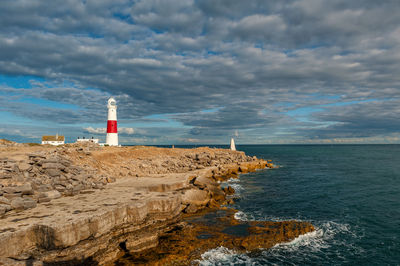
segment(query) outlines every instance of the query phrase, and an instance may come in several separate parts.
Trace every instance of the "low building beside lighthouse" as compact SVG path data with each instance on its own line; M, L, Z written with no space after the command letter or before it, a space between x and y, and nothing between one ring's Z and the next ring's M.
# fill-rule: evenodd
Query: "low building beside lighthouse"
M106 145L113 146L118 146L118 140L117 119L117 108L116 101L112 96L108 101L107 107L108 109L107 133L106 138Z
M98 144L99 143L99 139L96 138L96 139L92 137L93 138L84 138L86 137L80 138L78 137L76 141L76 143L80 143L89 142Z
M57 134L54 136L42 136L42 140L41 144L48 144L58 146L56 145L61 145L65 144L65 138L64 136L60 136Z

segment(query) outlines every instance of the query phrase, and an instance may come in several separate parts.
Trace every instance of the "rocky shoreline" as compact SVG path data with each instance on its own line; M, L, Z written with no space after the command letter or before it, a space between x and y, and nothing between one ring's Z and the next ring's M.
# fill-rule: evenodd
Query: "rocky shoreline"
M274 222L268 221L240 221L234 218L235 210L228 208L222 208L222 209L210 211L205 210L194 215L184 215L181 222L175 224L173 228L160 236L158 245L152 248L139 252L125 252L117 261L117 265L187 265L191 265L201 260L204 253L210 250L217 249L222 247L236 253L245 253L250 256L256 256L264 249L270 248L279 243L289 242L300 235L314 231L314 227L309 223L297 221Z
M274 166L266 161L247 156L242 152L208 148L188 149L170 149L150 147L125 147L119 148L109 147L66 145L62 147L29 147L21 146L0 148L0 263L11 265L76 264L108 264L128 253L143 256L150 250L163 247L162 242L170 232L177 232L176 237L182 232L188 232L189 227L183 226L180 230L176 230L178 224L186 223L185 217L206 210L216 209L233 201L225 196L233 192L231 188L221 189L219 182L241 173L245 173ZM260 236L253 241L261 243L257 247L270 247L271 243L277 243L293 239L299 235L313 230L312 224L304 223L300 225L284 227L285 234L271 229L261 230L261 223L252 235ZM181 254L180 262L197 257ZM164 256L164 263L174 263L171 257ZM223 242L215 240L210 247ZM197 231L190 227L192 237ZM147 263L157 264L157 261L147 260ZM259 239L267 239L266 230L270 236L268 241ZM285 237L276 237L278 232Z

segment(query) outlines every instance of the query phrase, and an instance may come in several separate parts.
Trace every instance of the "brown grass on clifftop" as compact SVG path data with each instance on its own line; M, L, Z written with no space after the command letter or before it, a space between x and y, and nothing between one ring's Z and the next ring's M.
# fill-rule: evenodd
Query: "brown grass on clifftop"
M242 152L233 152L229 150L204 147L193 149L173 148L164 148L144 146L135 146L131 147L110 147L96 148L92 150L83 148L81 152L67 150L66 155L77 164L91 167L104 174L111 174L115 177L134 176L139 176L151 174L163 174L177 172L184 172L210 166L215 166L221 163L232 163L236 160L241 161L248 161L253 158L248 157Z

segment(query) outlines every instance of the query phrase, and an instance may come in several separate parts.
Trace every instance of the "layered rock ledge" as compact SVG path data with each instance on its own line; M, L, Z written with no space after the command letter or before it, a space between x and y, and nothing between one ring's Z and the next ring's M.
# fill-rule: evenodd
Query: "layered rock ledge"
M263 249L270 248L279 243L288 242L301 235L314 231L314 227L310 223L297 221L272 222L270 221L239 221L234 218L235 210L231 209L221 209L216 211L186 216L170 230L161 235L157 246L140 252L127 252L117 261L119 265L130 265L134 264L153 265L186 265L200 260L203 253L211 249L222 247L232 250L238 253L246 253L251 256L259 254Z
M137 254L160 245L159 237L175 229L184 216L206 209L212 209L230 202L226 197L226 192L233 192L229 189L221 189L219 182L237 174L272 167L267 161L247 156L242 152L233 152L228 150L204 148L192 149L170 149L150 147L126 147L118 148L108 147L66 145L62 147L29 147L23 146L0 148L0 263L12 265L25 264L37 265L66 263L71 264L108 264L128 252ZM303 230L279 241L287 241L307 231Z

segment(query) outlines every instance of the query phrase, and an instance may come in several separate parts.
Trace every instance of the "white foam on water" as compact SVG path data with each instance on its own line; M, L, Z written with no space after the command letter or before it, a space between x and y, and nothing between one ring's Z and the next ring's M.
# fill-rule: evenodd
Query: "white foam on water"
M350 226L347 224L338 223L331 221L321 223L317 226L315 231L300 236L290 242L278 244L271 248L263 251L261 260L267 264L277 264L275 265L286 264L290 261L293 266L300 262L307 264L317 261L323 261L330 258L335 257L342 263L347 263L346 258L341 255L339 250L345 250L354 254L360 255L366 251L356 244L351 239L357 235L350 230Z
M282 217L268 216L262 216L262 219L258 219L258 218L254 220L261 221L266 221L279 222L291 220L302 221L301 219L294 219ZM256 216L260 216L262 215L258 215Z
M250 214L244 213L243 211L239 211L235 213L234 216L235 219L241 221L250 221L254 220L254 216Z
M287 252L296 252L300 250L307 251L314 253L322 252L328 248L334 245L340 245L344 246L349 247L349 244L346 239L341 236L346 235L352 238L357 237L355 233L350 230L350 225L346 224L337 223L332 221L327 221L318 226L315 226L315 231L302 235L287 243L278 244L273 247L268 251L269 255L282 251ZM357 251L362 252L362 249ZM352 247L355 249L357 247Z
M275 245L272 249L284 249L287 251L294 251L302 247L309 247L314 250L319 250L329 247L329 240L332 240L337 233L348 233L352 234L350 230L350 226L346 224L342 224L329 221L324 223L319 227L314 228L317 229L312 232L302 235L289 242ZM246 213L242 211L239 211L234 214L234 219L241 221L251 221L260 220L255 218L252 214ZM287 219L275 217L269 217L266 219L260 219L265 221L286 221L291 219Z
M239 183L240 181L240 179L238 178L231 178L226 181L224 182L229 183Z
M207 251L201 255L201 260L194 261L204 266L217 265L257 265L264 264L273 265L290 264L295 265L300 257L303 263L306 255L306 260L311 262L315 260L319 260L328 255L330 246L342 246L351 249L353 253L360 254L364 252L361 247L357 247L350 244L342 236L359 237L351 231L350 225L330 221L326 221L315 227L315 231L302 235L289 242L278 244L269 249L265 249L260 257L250 257L246 254L239 254L225 247L221 247ZM235 214L235 218L239 220L255 220L247 217L246 213L240 211Z
M239 184L235 183L229 185L233 188L234 188L235 192L239 193L245 189Z
M228 185L232 187L235 191L235 193L234 195L238 197L244 189L240 184L240 179L235 178L231 178L229 179L223 183L224 185L228 186Z
M216 263L225 262L229 262L234 255L235 255L234 251L231 250L222 246L217 248L209 250L202 254L201 257L202 260L198 261L200 265L215 265Z
M298 250L299 248L306 247L310 248L313 250L320 250L320 249L329 247L329 245L324 241L323 236L323 230L319 229L315 230L315 231L301 235L290 242L277 244L273 247L272 246L271 251L277 250L294 251Z
M217 248L213 249L207 251L201 255L201 260L197 260L193 262L198 263L200 263L198 264L204 266L221 265L235 265L240 264L251 265L255 265L255 264L250 257L249 257L245 254L238 254L231 250L225 247L222 246Z

